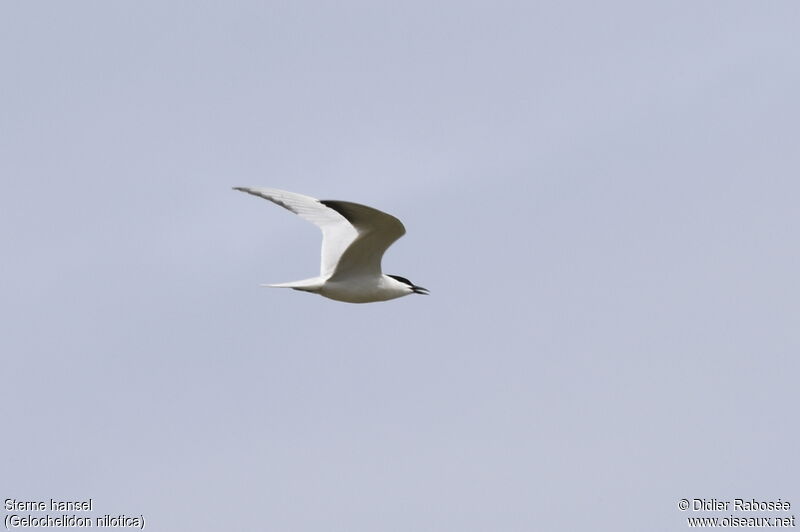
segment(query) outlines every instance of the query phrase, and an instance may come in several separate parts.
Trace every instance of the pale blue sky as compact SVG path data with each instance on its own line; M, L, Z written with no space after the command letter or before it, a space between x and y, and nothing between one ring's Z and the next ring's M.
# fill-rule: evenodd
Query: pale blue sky
M151 531L271 530L284 532L682 530L687 514L676 509L681 497L783 499L800 508L797 412L800 329L798 224L800 191L800 8L796 2L236 2L2 2L1 13L0 240L3 244L0 348L3 354L3 499L95 499L95 514L143 514ZM268 186L372 205L402 218L409 233L387 252L383 268L431 289L431 296L352 306L289 290L263 290L257 284L301 279L317 273L319 236L316 229L272 204L229 190L236 185Z

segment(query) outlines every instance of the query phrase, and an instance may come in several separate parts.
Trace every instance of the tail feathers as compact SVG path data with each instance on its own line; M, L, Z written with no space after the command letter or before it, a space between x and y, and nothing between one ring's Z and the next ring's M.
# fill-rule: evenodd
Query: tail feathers
M263 284L260 286L271 287L282 287L305 291L314 292L318 291L324 283L324 281L318 277L302 280L282 283L270 284Z

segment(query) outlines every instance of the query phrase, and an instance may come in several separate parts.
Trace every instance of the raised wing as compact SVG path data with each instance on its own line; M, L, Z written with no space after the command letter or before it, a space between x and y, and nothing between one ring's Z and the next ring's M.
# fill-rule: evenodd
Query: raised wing
M321 229L323 237L321 253L321 276L326 277L333 274L345 251L359 234L355 226L343 215L336 210L311 197L291 192L275 189L265 188L233 187L237 190L266 199L285 208L317 226Z
M382 257L388 247L405 233L405 229L402 223L395 217L373 208L355 203L343 201L321 200L322 204L337 212L351 223L358 233L356 237L343 253L336 266L330 280L342 279L367 275L379 276L381 272L381 263Z

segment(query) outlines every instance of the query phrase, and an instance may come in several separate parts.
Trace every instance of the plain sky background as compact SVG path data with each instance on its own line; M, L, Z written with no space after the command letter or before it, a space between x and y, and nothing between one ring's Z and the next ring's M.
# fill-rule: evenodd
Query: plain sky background
M790 500L799 514L800 178L800 4L794 1L616 2L225 2L4 1L0 7L0 180L2 415L0 498L94 500L97 514L143 514L151 531L258 530L287 532L685 530L687 513L676 508L680 498ZM296 291L259 288L259 283L302 279L318 273L319 232L276 205L230 190L235 185L267 186L372 205L402 218L409 232L385 255L384 270L431 289L431 296L352 306Z

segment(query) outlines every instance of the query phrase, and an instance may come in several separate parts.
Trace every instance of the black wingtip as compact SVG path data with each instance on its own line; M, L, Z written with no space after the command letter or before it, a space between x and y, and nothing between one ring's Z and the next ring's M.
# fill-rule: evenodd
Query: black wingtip
M237 187L232 187L232 189L238 191L252 195L254 195L258 196L258 194L252 189L253 188L236 186Z

